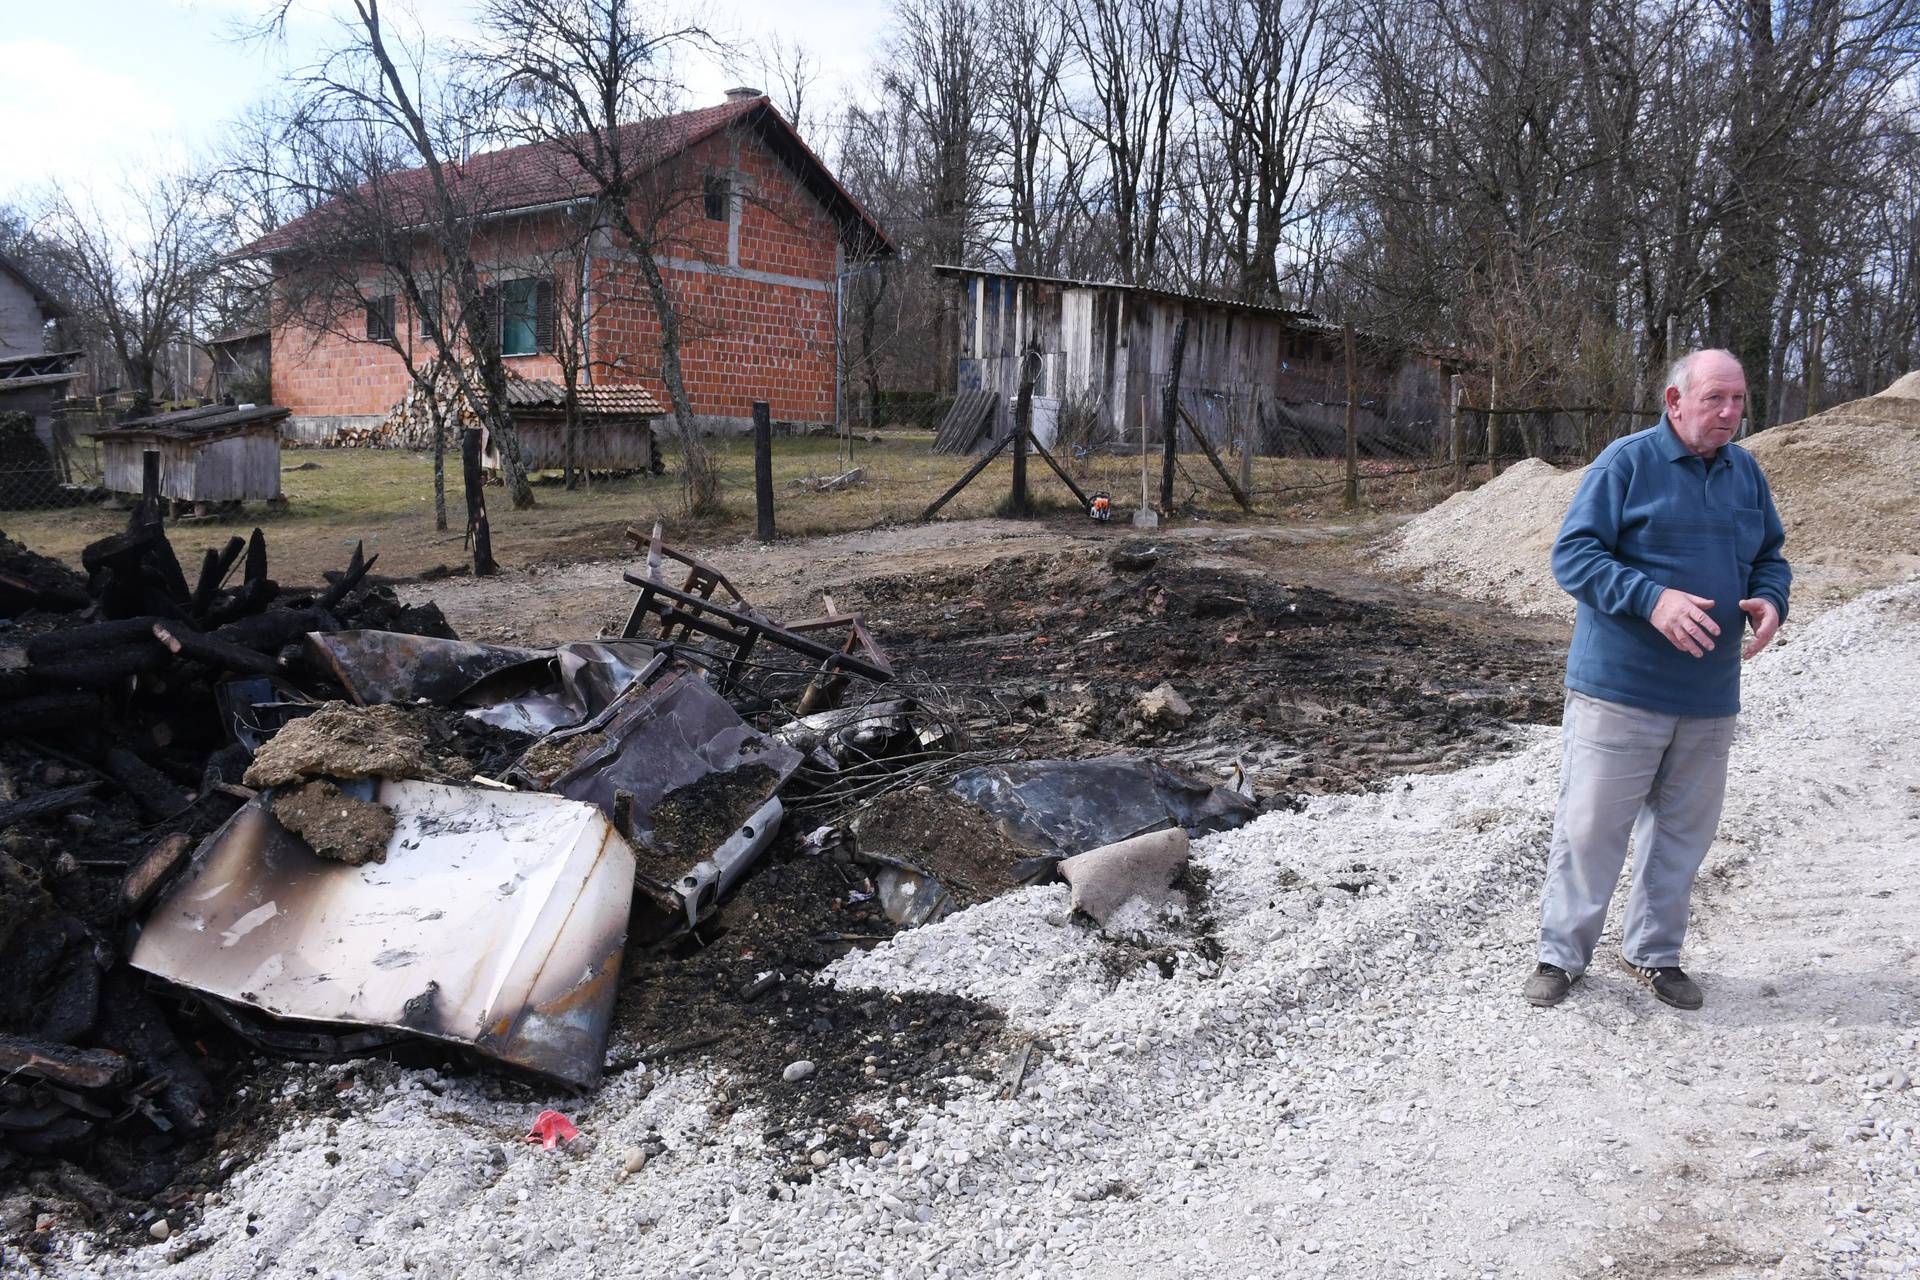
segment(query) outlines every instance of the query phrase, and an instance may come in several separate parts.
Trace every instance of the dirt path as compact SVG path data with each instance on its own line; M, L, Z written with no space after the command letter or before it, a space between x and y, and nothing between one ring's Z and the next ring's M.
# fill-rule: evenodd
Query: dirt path
M750 540L702 550L702 558L722 569L746 597L775 617L816 613L821 592L841 591L869 577L983 568L1005 558L1085 550L1098 555L1123 542L1143 541L1202 547L1221 564L1258 565L1270 569L1283 561L1312 575L1351 565L1351 558L1334 549L1355 529L1334 524L1250 528L1191 524L1140 532L1127 525L1098 526L1084 520L1012 521L987 519L895 526L763 546ZM543 643L615 631L623 624L634 593L620 575L641 565L642 555L528 570L508 570L490 579L457 578L408 586L409 600L435 599L463 637ZM1373 588L1411 598L1412 594L1382 579Z

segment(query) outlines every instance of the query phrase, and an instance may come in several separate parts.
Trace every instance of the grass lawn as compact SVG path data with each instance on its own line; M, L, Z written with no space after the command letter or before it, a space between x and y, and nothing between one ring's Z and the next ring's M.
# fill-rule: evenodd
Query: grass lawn
M430 454L366 449L287 449L282 453L284 513L253 506L237 516L173 521L175 544L190 575L202 549L259 525L266 530L272 576L286 584L318 582L322 571L343 566L356 539L381 554L379 572L398 577L467 561L457 453L449 458L447 532L435 530ZM625 554L626 525L663 519L672 541L693 547L751 534L754 518L751 441L740 436L721 443L725 513L700 523L686 519L670 443L667 475L627 477L568 492L551 472L535 478L536 507L514 512L498 486L487 490L495 556L505 565L526 567ZM862 485L837 493L815 493L793 482L844 471L847 445L833 438L777 439L774 451L776 525L785 539L912 521L976 459L929 453L930 433L910 432L853 441L851 463L866 470ZM1291 521L1341 518L1343 464L1331 460L1256 459L1257 518ZM0 529L31 548L76 564L85 544L125 527L126 513L110 505L0 514ZM1362 512L1419 509L1445 496L1449 471L1435 470L1363 483ZM1117 519L1129 519L1141 488L1138 456L1082 458L1071 467L1082 489L1113 493ZM1211 518L1243 518L1201 455L1182 454L1175 493ZM941 519L996 515L1010 488L1011 460L1005 453L941 511ZM1038 457L1029 458L1030 489L1039 512L1071 513L1072 496ZM1152 490L1158 493L1159 459L1150 458ZM1276 493L1301 484L1325 487Z

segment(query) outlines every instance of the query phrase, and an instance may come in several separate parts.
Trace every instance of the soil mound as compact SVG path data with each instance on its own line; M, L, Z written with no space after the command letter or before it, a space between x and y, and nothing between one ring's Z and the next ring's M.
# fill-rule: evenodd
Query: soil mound
M1803 421L1774 428L1745 442L1768 475L1787 535L1786 553L1793 566L1795 607L1823 609L1870 590L1898 582L1920 571L1920 374L1909 374L1882 394L1842 404Z
M1920 572L1920 371L1906 375L1881 394L1839 405L1806 420L1772 429L1742 441L1765 470L1787 533L1786 553L1794 568L1794 611L1804 616ZM1526 461L1476 490L1455 495L1397 530L1382 547L1388 569L1431 587L1510 607L1518 613L1573 618L1573 604L1552 579L1549 563L1552 542L1585 469L1562 472L1538 461Z

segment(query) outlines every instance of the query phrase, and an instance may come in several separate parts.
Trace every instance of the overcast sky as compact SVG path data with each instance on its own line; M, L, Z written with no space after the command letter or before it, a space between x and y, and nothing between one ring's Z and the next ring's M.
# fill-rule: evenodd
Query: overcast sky
M284 48L239 43L234 29L265 7L269 0L25 0L11 4L0 32L0 114L8 140L0 152L0 201L56 180L112 188L124 172L157 156L182 158L214 147L224 122L271 91L286 73L311 59L329 37L336 0L298 0ZM741 44L775 35L805 43L822 65L821 101L836 99L840 87L862 81L887 13L889 0L698 0L698 17L717 35ZM408 5L429 33L454 38L470 28L470 0L384 0L383 10ZM741 75L710 64L688 68L689 89L695 105L716 101Z

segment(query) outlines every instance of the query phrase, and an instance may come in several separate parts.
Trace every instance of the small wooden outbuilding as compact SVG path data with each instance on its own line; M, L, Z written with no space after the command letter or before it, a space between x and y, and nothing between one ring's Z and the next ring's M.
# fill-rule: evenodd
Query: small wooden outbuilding
M663 416L663 409L645 386L626 384L577 387L578 427L576 466L593 471L659 470L659 453L653 437L653 421ZM565 390L561 384L547 380L513 377L507 383L508 406L519 441L524 465L530 471L564 468L566 461ZM485 460L487 466L498 466L490 441Z
M113 492L138 496L142 491L144 456L149 450L159 454L159 497L199 504L280 499L280 424L291 412L284 407L212 405L129 420L93 434L100 446L104 486Z
M1048 446L1067 415L1092 416L1103 438L1123 442L1158 439L1162 390L1170 374L1175 332L1182 319L1189 325L1181 365L1181 401L1217 447L1243 438L1260 454L1339 454L1345 446L1346 357L1343 328L1312 312L1111 282L1056 278L991 269L936 265L935 273L960 285L956 389L998 395L990 430L978 432L972 448L1006 435L1021 376L1022 354L1030 345L1040 353L1032 409L1035 434ZM1446 424L1445 370L1438 358L1362 333L1356 344L1359 403L1357 428L1362 453L1401 453L1439 441Z

